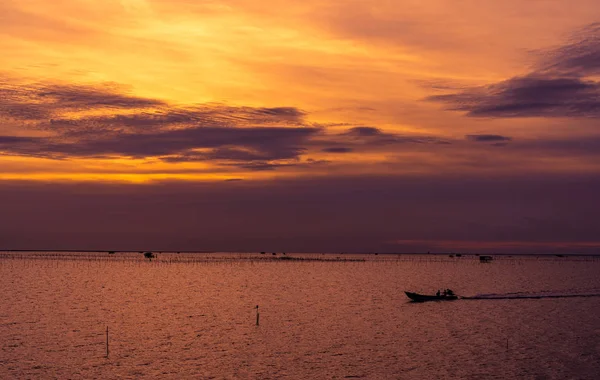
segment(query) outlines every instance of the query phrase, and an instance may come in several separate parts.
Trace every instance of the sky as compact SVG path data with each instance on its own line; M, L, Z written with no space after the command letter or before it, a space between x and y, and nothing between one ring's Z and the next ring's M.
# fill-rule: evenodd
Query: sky
M172 0L0 0L0 249L202 250L316 252L445 252L600 253L600 4L595 0L504 0L332 0L328 1Z

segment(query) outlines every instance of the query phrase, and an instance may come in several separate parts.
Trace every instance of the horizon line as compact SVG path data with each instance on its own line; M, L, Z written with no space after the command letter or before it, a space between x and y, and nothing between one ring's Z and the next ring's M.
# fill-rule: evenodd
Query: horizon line
M142 253L146 252L161 253L197 253L201 254L220 253L260 254L264 253L287 254L352 254L375 255L464 255L478 256L480 255L517 256L600 256L600 253L573 253L557 252L553 253L547 252L530 253L514 252L458 252L454 251L440 252L350 252L306 252L284 251L277 252L269 251L248 251L226 250L117 250L95 249L84 249L80 250L74 249L0 249L0 252L27 252L31 253L35 252L80 253Z

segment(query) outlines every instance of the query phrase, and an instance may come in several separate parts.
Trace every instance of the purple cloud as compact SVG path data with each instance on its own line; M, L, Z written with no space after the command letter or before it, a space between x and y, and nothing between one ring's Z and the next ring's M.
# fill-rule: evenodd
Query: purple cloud
M367 136L371 137L372 136L377 136L382 135L382 133L378 128L372 127L361 126L359 127L355 127L350 129L346 134L352 136L363 136L361 137Z
M600 117L600 83L579 78L559 78L545 77L538 74L526 77L519 77L485 87L468 89L458 93L432 96L428 100L447 104L450 110L466 111L468 116L479 117Z
M215 103L186 106L172 105L156 99L137 97L123 93L118 87L45 84L18 87L13 80L0 80L0 115L21 122L29 129L47 132L50 136L31 138L13 138L6 136L0 142L0 147L5 154L51 158L51 159L124 157L161 159L166 162L191 162L210 161L218 165L238 167L253 170L270 170L293 166L311 166L327 162L311 160L309 154L320 151L337 154L359 151L379 150L383 146L435 143L443 142L440 138L397 134L383 131L374 127L348 125L347 131L328 133L329 125L313 126L305 121L306 112L294 107L241 107ZM90 113L102 109L101 116Z
M331 148L326 148L322 149L323 152L330 153L348 153L353 151L353 149L352 148L344 147L329 147Z
M163 106L167 104L159 100L132 96L121 93L117 89L106 86L102 87L95 87L75 85L47 85L41 87L36 91L29 93L29 96L35 99L55 105L59 108L73 110L85 110L101 108L112 108L133 109Z
M499 143L511 141L512 139L511 137L493 134L476 134L474 135L466 135L466 139L470 141L479 142L486 142Z
M600 23L596 22L585 27L575 34L568 43L558 48L540 53L540 61L538 65L538 71L560 73L567 76L588 76L600 74Z
M97 109L135 109L165 106L165 102L158 100L132 96L121 92L119 88L108 86L96 86L45 84L24 85L5 79L0 82L0 116L7 115L16 119L46 119L53 115L59 115L67 111L83 111Z
M475 117L590 117L595 118L600 117L600 83L592 77L600 72L600 24L593 24L578 34L576 39L557 49L546 52L534 71L526 75L512 78L498 83L493 83L485 86L469 88L448 94L428 97L427 100L444 104L451 110L466 112L468 116Z

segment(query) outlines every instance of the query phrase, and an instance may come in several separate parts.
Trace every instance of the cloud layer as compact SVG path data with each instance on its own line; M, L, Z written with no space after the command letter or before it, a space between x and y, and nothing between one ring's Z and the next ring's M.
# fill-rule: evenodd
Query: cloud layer
M56 184L1 182L0 203L6 223L0 231L0 245L6 248L39 249L92 249L209 250L373 252L443 252L457 249L503 251L501 243L538 242L538 247L525 244L509 247L506 251L538 252L544 244L547 252L573 252L571 247L557 246L553 243L597 242L600 231L597 216L600 212L600 203L596 201L600 186L598 179L572 175L549 175L509 176L496 179L450 175L393 177L371 176L314 178L255 183L251 181L202 183L170 182L140 185L78 184ZM598 252L599 247L591 245L585 251L580 243L581 251ZM471 241L479 244L458 243Z
M517 76L504 81L480 87L473 87L449 94L430 96L428 100L445 104L452 110L465 111L468 116L509 118L516 117L600 117L600 83L593 77L600 72L600 24L593 24L576 34L570 42L558 48L541 53L539 61L533 71L523 76Z
M58 159L87 158L116 158L157 159L166 163L189 162L209 162L227 167L234 166L250 170L273 170L281 167L300 166L306 167L329 162L317 157L311 157L310 153L342 154L352 152L377 152L380 148L411 144L435 144L448 142L443 139L429 136L408 135L386 132L374 127L350 126L345 130L329 130L327 126L316 125L305 120L306 112L294 107L238 107L221 104L206 104L186 106L172 105L160 100L131 96L116 86L72 86L45 84L25 86L5 82L0 84L0 117L20 123L29 131L45 132L47 136L20 137L0 135L0 150L5 154Z

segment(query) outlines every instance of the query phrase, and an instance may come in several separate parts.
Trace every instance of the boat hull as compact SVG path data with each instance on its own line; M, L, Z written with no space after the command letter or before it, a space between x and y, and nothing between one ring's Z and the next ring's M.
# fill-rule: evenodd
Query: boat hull
M410 292L405 292L408 298L415 302L438 301L450 301L457 300L459 296L453 295L439 295L441 296L433 295L424 295L416 293Z

